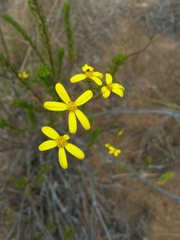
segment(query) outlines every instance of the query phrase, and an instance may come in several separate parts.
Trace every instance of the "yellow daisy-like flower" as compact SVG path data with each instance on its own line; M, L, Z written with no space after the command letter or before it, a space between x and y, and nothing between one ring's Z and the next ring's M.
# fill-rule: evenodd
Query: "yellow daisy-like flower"
M84 152L79 148L73 144L67 142L70 138L69 135L65 134L66 135L61 136L52 128L48 126L44 126L43 128L42 126L42 132L48 137L52 139L53 140L48 140L39 145L38 149L41 151L43 151L51 149L55 147L57 147L60 149L58 150L59 162L60 164L63 169L67 169L68 167L67 159L65 150L66 150L74 156L79 159L82 160L85 156Z
M112 75L108 73L106 73L106 82L107 86L103 86L101 89L102 95L105 99L106 98L110 96L111 91L120 96L121 97L123 97L124 93L122 92L125 90L123 86L118 83L112 83Z
M116 157L121 153L121 150L113 147L111 146L108 147L109 151L108 153L111 154L115 155L113 156Z
M24 72L18 74L19 77L23 79L25 79L29 77L29 73L28 75L26 71L22 71Z
M79 108L77 107L82 105L91 99L93 95L93 93L90 89L86 91L77 98L76 101L72 101L69 96L62 84L58 83L57 83L55 87L56 91L59 96L64 102L65 103L61 102L48 101L44 103L44 108L45 108L52 111L63 111L68 110L69 112L68 121L69 129L70 133L74 134L77 130L77 123L76 116L85 130L89 130L90 128L90 124L88 119L83 112L78 109Z
M116 148L115 148L108 143L107 144L106 142L105 147L108 148L108 152L109 154L113 154L115 158L116 157L121 153L121 150Z
M77 74L70 78L71 83L75 83L86 79L87 78L88 78L94 81L97 85L101 86L103 81L99 80L103 78L103 74L99 72L94 72L94 68L86 64L82 67L82 71L85 72L81 74Z

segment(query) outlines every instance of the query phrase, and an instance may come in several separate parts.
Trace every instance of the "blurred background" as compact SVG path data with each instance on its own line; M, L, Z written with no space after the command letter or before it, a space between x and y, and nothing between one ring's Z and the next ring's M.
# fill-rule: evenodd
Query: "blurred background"
M12 103L15 97L36 105L34 97L30 98L26 90L22 88L13 74L0 66L0 118L24 128L22 131L11 131L6 127L0 128L0 240L54 240L58 239L97 240L137 240L169 240L180 239L180 210L179 201L180 189L179 185L180 177L180 73L179 65L180 57L180 0L151 0L147 1L139 0L98 0L70 0L70 19L74 37L74 45L76 58L71 64L68 60L67 43L63 17L64 0L38 0L44 9L51 36L52 54L54 58L60 47L65 49L61 78L53 83L61 81L71 95L76 99L86 88L82 83L72 84L68 81L74 74L81 73L81 67L86 63L104 74L107 72L112 59L119 53L123 53L129 56L116 74L116 80L125 87L125 96L121 99L113 94L106 100L99 98L90 101L84 110L91 120L91 129L88 133L78 125L78 132L71 140L85 151L86 158L81 162L68 154L69 169L63 170L59 165L57 155L57 149L45 152L38 152L38 145L45 139L41 131L41 127L48 124L50 117L49 111L36 112L37 123L35 128L30 127L24 110L20 108L15 108ZM0 22L0 52L4 53L10 62L16 63L19 72L26 70L32 79L36 79L36 71L40 62L32 48L16 29L1 17ZM0 0L0 14L8 14L23 27L37 44L42 54L46 57L41 45L41 41L37 26L26 0ZM45 101L53 99L37 82L32 80L33 90ZM107 142L122 151L117 159L107 154L107 150L104 146ZM63 134L67 128L66 123L60 114L54 123L55 128ZM165 179L161 180L160 187L156 180L165 173ZM122 131L122 135L118 136L118 131ZM154 35L153 41L148 40Z

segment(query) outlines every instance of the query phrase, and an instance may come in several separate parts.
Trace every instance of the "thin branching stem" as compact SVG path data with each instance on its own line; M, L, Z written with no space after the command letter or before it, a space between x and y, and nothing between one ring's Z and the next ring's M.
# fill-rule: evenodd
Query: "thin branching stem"
M87 169L88 177L90 185L92 198L92 203L97 215L98 216L102 226L106 234L108 240L112 240L111 236L110 235L107 227L100 211L98 207L98 206L95 194L93 180L92 180L93 178L91 174L90 170L87 163L85 162L86 167Z
M41 14L40 5L39 6L38 1L34 1L34 5L35 5L38 12L38 15L40 20L42 24L42 30L45 37L46 45L47 47L46 48L48 52L49 60L49 64L50 62L53 77L55 77L55 72L53 58L51 48L50 37L49 37L47 32L46 29L46 23L45 23L43 18Z
M127 55L127 59L130 57L137 55L145 51L151 43L152 41L151 37L148 43L147 43L145 47L141 50L133 53L131 53Z
M132 166L128 165L122 161L121 162L118 158L118 160L114 158L113 160L117 165L121 165L134 174L137 178L141 180L147 184L151 186L155 189L164 194L176 200L180 203L180 196L174 195L176 194L171 193L160 187L156 185L147 179L141 176ZM112 159L113 157L111 156L108 158Z
M146 110L136 109L126 109L118 108L114 108L114 109L106 111L93 114L94 117L97 117L105 115L109 115L124 114L153 114L162 115L166 115L174 117L175 120L179 123L178 121L180 117L180 113L179 111L175 111L168 109L150 109Z
M41 104L43 101L42 100L36 92L34 92L34 91L23 79L19 77L18 73L10 63L6 63L8 64L7 68L8 66L14 74L26 88L33 94L36 99L38 99L38 100Z
M8 51L4 38L1 28L1 25L0 28L0 35L2 43L2 44L4 48L5 53L8 60L10 63L10 59Z

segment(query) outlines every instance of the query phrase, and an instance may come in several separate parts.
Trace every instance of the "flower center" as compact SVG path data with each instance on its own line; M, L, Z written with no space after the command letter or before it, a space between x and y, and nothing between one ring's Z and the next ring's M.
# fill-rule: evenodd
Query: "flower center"
M64 147L65 147L66 143L67 145L67 140L62 136L61 136L58 138L57 138L56 142L57 140L57 145L59 148Z
M112 83L111 83L107 85L108 90L111 91L112 91L112 87L113 87Z
M70 101L67 105L67 109L72 112L75 112L77 108L75 102Z
M87 69L85 72L85 74L87 78L91 78L93 75L93 71L90 71L90 69Z

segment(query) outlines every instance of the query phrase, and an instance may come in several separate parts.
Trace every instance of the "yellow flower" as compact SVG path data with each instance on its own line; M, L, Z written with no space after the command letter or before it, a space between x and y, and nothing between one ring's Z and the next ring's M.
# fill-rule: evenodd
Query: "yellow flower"
M107 144L106 142L105 147L108 148L108 153L111 154L113 154L116 158L121 152L121 150L116 148L115 148L108 143Z
M42 132L48 137L52 139L53 140L48 140L39 145L39 150L42 151L48 150L52 148L57 147L59 148L58 153L59 158L59 162L61 166L63 169L67 169L68 167L67 159L65 150L72 154L74 156L79 159L83 159L85 157L84 153L81 149L74 145L70 143L68 143L69 138L70 139L69 135L65 134L66 135L61 136L52 128L48 126L44 126L43 128L42 126Z
M88 78L94 81L97 85L101 86L103 81L99 80L103 78L103 74L99 72L94 72L94 68L86 64L82 67L82 71L85 72L81 74L77 74L70 78L71 83L75 83L86 79L87 78Z
M22 71L24 72L18 74L19 77L23 79L25 79L29 77L29 73L28 75L26 71Z
M113 154L115 158L116 157L121 153L121 150L113 147L111 146L109 146L108 150L109 148L109 152L107 153L112 154Z
M121 136L123 133L123 131L119 131L118 134L118 136Z
M84 114L83 112L78 109L79 108L77 107L82 105L91 99L93 95L93 93L90 89L86 91L77 98L76 101L72 101L69 96L62 84L58 83L57 83L55 87L56 91L59 96L64 102L65 103L61 102L48 101L44 103L44 108L45 108L52 111L62 111L69 110L68 122L69 128L70 133L74 134L77 130L77 123L76 116L85 130L89 130L90 128L90 124L88 119Z
M121 97L123 97L124 93L122 92L125 90L123 86L118 83L112 83L112 78L111 74L107 73L106 74L106 82L107 86L103 86L101 89L102 95L105 99L106 98L110 96L111 91L120 96Z

